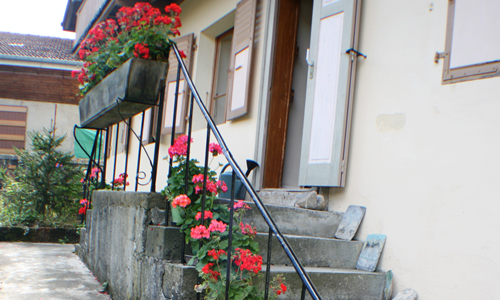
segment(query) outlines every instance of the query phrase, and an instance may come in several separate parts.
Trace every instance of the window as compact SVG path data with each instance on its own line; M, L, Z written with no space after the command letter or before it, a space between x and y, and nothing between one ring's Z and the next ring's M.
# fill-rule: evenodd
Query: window
M155 133L154 127L156 126L155 119L155 114L156 116L158 110L156 106L155 107L149 108L144 111L143 127L142 136L142 143L145 145L149 144L154 142L154 136L155 138L154 131ZM142 121L142 114L139 114L139 120Z
M177 81L178 61L172 50L169 55L169 66L166 83L164 102L164 114L162 120L162 135L172 133L173 114ZM175 133L183 133L185 128L188 103L188 88L183 74L181 70L179 81L176 120L175 129ZM194 34L191 33L177 38L175 40L179 51L183 51L186 55L184 62L189 73L191 70L194 41Z
M228 76L230 65L231 50L233 35L233 29L229 30L216 38L216 45L215 64L214 77L212 89L211 114L216 124L221 124L226 122L226 102L227 98L226 95L228 83Z
M16 106L0 105L0 154L5 154L16 155L15 151L13 150L13 146L20 149L25 149L25 141L27 117L27 107L23 106Z
M128 127L125 122L121 121L123 122L118 123L119 129L118 145L118 149L117 153L121 153L125 152L127 147L128 133Z
M228 72L228 80L226 117L228 121L244 115L248 112L249 101L248 97L250 88L250 75L252 59L257 0L242 0L236 4L235 18L230 61Z
M109 126L107 132L106 150L106 156L108 159L111 155L112 150L113 148L112 144L113 140L113 130L114 124L113 126Z
M448 0L448 14L442 84L445 84L496 76L500 75L499 69L500 65L500 40L496 38L497 34L500 29L500 19L497 15L500 10L500 1L491 0L479 3L473 0Z

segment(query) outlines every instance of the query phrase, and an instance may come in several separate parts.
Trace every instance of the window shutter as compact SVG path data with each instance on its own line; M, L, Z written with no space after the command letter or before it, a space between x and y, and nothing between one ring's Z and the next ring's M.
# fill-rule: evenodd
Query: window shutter
M169 55L169 66L165 91L165 100L162 131L162 134L170 134L172 131L173 113L175 96L178 62L175 55L172 50ZM180 133L184 132L185 124L185 117L187 112L188 102L188 88L182 72L181 70L179 85L179 92L175 130L176 133ZM189 72L191 71L192 59L194 40L194 34L193 33L182 36L175 39L179 51L183 51L187 57L184 61Z
M111 155L111 152L113 148L112 144L113 138L113 127L115 126L110 126L108 127L107 136L107 157L108 159Z
M119 125L119 134L118 149L118 153L122 153L124 152L126 148L126 144L128 135L128 127L125 122L121 122L117 125Z
M16 155L16 153L13 149L14 146L19 149L25 149L25 139L27 119L27 107L23 106L16 106L0 105L0 154Z
M144 111L144 118L143 122L144 122L143 126L142 137L142 142L144 145L148 144L152 142L151 129L152 121L153 117L152 117L154 110L155 112L154 108L149 108ZM142 119L142 113L141 115L141 121Z
M230 67L228 79L227 100L227 119L230 120L241 116L247 113L248 109L248 99L250 75L254 33L257 0L243 0L238 3L236 7L234 31L232 46L232 53L230 63Z
M341 187L345 186L345 174L348 151L356 64L357 58L355 53L349 49L357 49L358 30L359 26L360 0L314 0L309 60L314 66L309 66L307 84L305 109L299 180L300 186L320 186Z

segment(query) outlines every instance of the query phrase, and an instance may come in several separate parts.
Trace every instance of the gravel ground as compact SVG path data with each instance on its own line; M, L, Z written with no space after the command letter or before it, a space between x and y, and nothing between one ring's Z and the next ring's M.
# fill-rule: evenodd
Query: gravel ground
M98 300L111 299L108 295L100 294L96 291L100 288L100 284L89 270L74 253L74 245L68 245L41 243L14 243L0 242L0 300L64 300L68 299L83 300Z

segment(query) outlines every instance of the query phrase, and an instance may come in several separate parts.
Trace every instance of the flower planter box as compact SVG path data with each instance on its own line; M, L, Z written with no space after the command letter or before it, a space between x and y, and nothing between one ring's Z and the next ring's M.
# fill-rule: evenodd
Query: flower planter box
M135 115L157 103L159 94L160 81L165 78L169 63L142 59L131 58L107 76L87 93L79 103L81 127L94 128L105 128Z

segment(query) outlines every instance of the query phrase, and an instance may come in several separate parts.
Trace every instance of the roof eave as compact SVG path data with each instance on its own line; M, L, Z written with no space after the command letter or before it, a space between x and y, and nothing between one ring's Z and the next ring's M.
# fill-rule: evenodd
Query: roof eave
M61 24L63 28L63 30L68 31L75 32L76 26L76 13L83 1L81 0L68 0L64 16L64 18Z
M77 67L83 66L83 62L79 61L64 60L56 59L44 58L32 57L20 56L10 55L0 54L0 60L7 60L18 61L22 62L22 61L26 62L45 63L68 66Z

